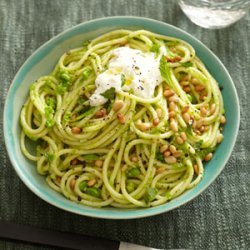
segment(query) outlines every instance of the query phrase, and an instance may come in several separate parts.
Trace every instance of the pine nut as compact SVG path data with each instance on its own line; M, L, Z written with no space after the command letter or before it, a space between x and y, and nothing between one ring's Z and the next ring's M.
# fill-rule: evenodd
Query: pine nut
M79 127L75 127L71 128L71 130L73 134L77 134L81 133L82 129Z
M102 167L103 163L103 161L101 160L96 160L95 162L95 166L100 167Z
M73 190L75 186L76 180L74 179L73 178L70 182L70 188Z
M213 103L210 108L210 114L213 114L215 111L216 106L215 103Z
M179 144L183 144L184 142L184 140L179 136L176 137L176 142Z
M164 157L167 157L171 155L171 152L167 150L168 151L166 151L163 153Z
M77 159L73 159L72 161L71 159L71 165L77 165L78 161Z
M173 152L173 156L177 158L181 156L182 155L182 151L179 150L177 151L174 153Z
M90 188L92 186L96 183L96 179L92 179L88 181L87 184Z
M150 129L151 127L150 123L144 123L140 122L142 123L137 123L137 127L142 131L146 131Z
M159 167L161 168L157 168L156 171L157 174L163 173L165 170L165 168L163 167Z
M169 149L172 154L176 152L176 147L174 145L170 145Z
M196 124L197 124L196 120L192 120L192 128L195 129L196 128Z
M191 81L191 83L195 85L200 83L200 81L198 79L194 78L192 78Z
M121 169L122 172L125 172L127 170L127 166L128 165L124 164Z
M188 124L189 124L190 119L190 115L188 113L184 113L183 116L184 121Z
M175 95L171 96L169 99L169 101L172 102L178 103L179 102L179 98Z
M155 118L153 121L153 125L156 126L159 124L159 118Z
M166 144L164 146L163 144L160 148L160 152L163 153L167 150L169 146Z
M170 102L169 107L170 110L172 111L176 111L176 104L174 102Z
M121 109L124 105L124 102L121 100L116 100L113 105L113 107L112 107L115 112L116 112Z
M207 92L206 91L202 91L200 94L199 99L203 101L204 100L205 100L206 95L207 97Z
M187 137L185 132L181 132L180 135L183 140L186 141Z
M120 123L123 124L125 123L125 116L121 113L117 113L117 117Z
M132 156L131 159L132 162L138 162L138 160L137 156Z
M197 164L194 164L193 167L194 171L197 176L199 175L199 168Z
M177 132L178 130L178 125L176 121L172 118L171 119L170 124L170 128L174 131L172 132Z
M192 89L188 86L186 86L182 89L187 93L189 93L191 90Z
M169 113L169 117L172 118L176 117L175 116L175 112L174 111L170 111Z
M108 111L104 108L101 109L97 111L96 110L95 117L96 118L100 118L106 116L107 112Z
M189 106L185 106L184 108L183 106L182 113L182 114L186 113L189 109Z
M204 132L205 130L205 126L202 125L199 129L200 132Z
M211 153L207 154L204 158L204 159L206 162L212 159L213 155L214 154Z
M221 124L225 124L226 123L226 119L225 116L221 116L220 121Z
M184 81L188 81L189 79L189 75L186 75L180 80Z
M202 118L200 118L196 123L196 128L199 129L203 124L204 123L204 119Z
M217 137L217 143L221 143L224 137L222 134L218 134Z
M172 90L168 89L166 90L165 90L163 94L165 98L166 96L167 98L173 96L175 94Z
M206 88L204 87L206 86L199 84L195 86L195 90L198 92L200 92Z
M156 111L158 118L161 118L162 116L162 109L161 108L157 108Z
M188 86L189 84L190 83L186 80L184 80L182 79L180 83L181 86Z
M167 156L169 157L165 157L165 162L168 164L172 164L176 163L177 159L173 156Z
M201 107L200 111L201 115L201 116L206 117L208 113L207 109L204 108L206 107Z

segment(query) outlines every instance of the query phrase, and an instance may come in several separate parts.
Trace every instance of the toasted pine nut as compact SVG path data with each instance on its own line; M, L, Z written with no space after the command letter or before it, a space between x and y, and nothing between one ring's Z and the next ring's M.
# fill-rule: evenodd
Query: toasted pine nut
M220 121L221 124L225 124L226 123L226 119L225 116L221 116Z
M197 164L194 164L193 167L194 171L196 175L199 175L199 168Z
M120 123L123 124L125 123L125 116L121 113L117 113L117 117Z
M212 159L213 155L212 153L208 153L204 158L204 159L206 162Z
M165 168L163 167L159 167L161 168L157 168L156 171L157 174L163 173L165 170Z
M205 107L201 107L200 112L202 117L203 115L203 117L207 116L208 112L206 108Z
M168 89L166 90L165 90L163 94L165 98L166 96L167 98L173 96L175 94L172 90Z
M176 121L172 118L171 117L170 124L170 128L175 132L179 131L178 130L178 125Z
M153 125L156 126L159 124L159 118L158 117L153 120Z
M138 162L138 160L137 156L132 156L131 159L132 162Z
M183 116L184 121L188 124L189 124L190 119L190 115L188 113L184 113Z
M82 129L79 127L72 127L71 130L73 134L77 134L81 133Z
M221 143L224 137L222 134L218 134L217 137L217 143Z
M76 180L73 178L70 182L70 188L73 190L75 186Z
M186 75L180 80L184 81L188 81L189 79L189 75L188 74Z
M173 152L173 156L177 158L181 156L182 155L182 151L179 150L177 151L174 153Z
M127 166L128 165L124 164L121 169L122 172L125 172L127 170Z
M174 145L170 145L169 149L172 154L176 152L176 147Z
M196 120L192 120L192 128L195 129L196 128L196 124L197 124Z
M186 113L189 109L189 106L185 106L184 108L183 106L182 113L182 114Z
M164 157L167 157L171 155L171 152L168 150L163 153Z
M204 119L202 118L200 118L196 123L196 128L198 128L199 129L203 124L204 123Z
M61 180L61 177L60 176L56 176L56 180L59 184Z
M87 182L87 184L89 187L94 185L96 183L96 179L95 178L90 180Z
M124 105L124 102L121 100L116 100L113 105L113 107L112 107L115 112L116 112L121 109Z
M174 102L170 102L169 105L169 109L172 111L176 111L176 104Z
M195 86L195 90L198 92L200 92L206 88L204 87L206 86L199 84Z
M184 142L184 140L179 136L176 137L176 142L179 144L183 144Z
M191 90L192 89L188 86L186 86L182 89L187 93L189 93Z
M176 117L175 116L175 112L174 111L170 111L169 113L169 117L172 118Z
M190 83L186 80L184 80L182 79L180 83L181 86L188 86L189 84Z
M215 103L213 103L210 108L210 114L213 114L215 111L216 107Z
M199 135L201 135L201 131L199 130L195 130L195 133Z
M202 91L200 94L199 98L200 100L204 100L207 95L207 92L206 91Z
M169 146L166 144L164 146L163 144L160 148L160 152L163 153L167 150Z
M77 165L78 161L78 159L75 159L71 160L71 165Z
M167 156L169 157L165 157L165 162L169 164L173 164L176 163L177 160L176 159L174 156Z
M157 108L156 111L158 118L161 118L162 116L162 109L161 108Z
M200 83L200 81L196 78L192 78L191 81L191 83L195 85Z
M204 132L205 130L205 126L202 125L199 129L200 132Z
M108 111L104 108L101 109L97 111L96 110L95 117L96 118L100 118L106 116L107 112Z
M174 95L170 97L169 100L170 102L174 102L178 103L179 102L179 98L175 95Z
M151 127L150 123L148 123L144 122L146 123L139 122L141 123L137 123L137 127L142 131L145 131L150 129Z
M95 162L95 166L100 167L102 167L103 163L103 161L101 160L96 160Z
M186 141L187 137L185 132L181 132L180 135L183 140Z

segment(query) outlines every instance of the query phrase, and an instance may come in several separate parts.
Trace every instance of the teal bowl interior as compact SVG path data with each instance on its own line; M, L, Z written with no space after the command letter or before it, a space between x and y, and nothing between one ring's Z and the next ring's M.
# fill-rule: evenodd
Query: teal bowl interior
M149 19L137 17L111 17L83 23L63 32L46 43L27 59L16 75L9 90L5 105L4 114L4 131L6 147L11 161L17 173L24 183L38 196L49 203L60 208L77 214L94 217L113 219L122 219L146 217L169 211L186 203L196 197L212 183L222 170L229 158L236 140L240 118L239 103L235 87L229 74L221 62L208 48L195 38L187 33L171 25L157 21ZM193 46L199 58L203 61L210 72L223 88L222 92L227 116L227 123L224 130L224 140L219 146L212 160L205 165L205 172L204 177L200 183L195 187L169 203L155 207L149 208L127 209L105 208L93 208L77 204L70 201L51 189L45 182L45 178L37 173L34 163L26 159L21 152L19 144L20 140L20 133L19 116L21 108L28 94L29 86L38 78L51 72L54 66L62 54L72 48L79 46L83 41L94 38L111 30L125 28L136 30L139 29L146 29L164 35L176 37L185 40Z

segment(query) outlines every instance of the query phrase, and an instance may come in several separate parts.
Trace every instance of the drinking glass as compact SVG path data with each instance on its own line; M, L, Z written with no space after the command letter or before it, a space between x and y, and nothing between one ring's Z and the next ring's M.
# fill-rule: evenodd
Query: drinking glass
M179 4L182 10L189 19L194 23L202 27L212 29L217 29L226 27L236 22L240 19L246 14L250 7L250 0L179 0Z

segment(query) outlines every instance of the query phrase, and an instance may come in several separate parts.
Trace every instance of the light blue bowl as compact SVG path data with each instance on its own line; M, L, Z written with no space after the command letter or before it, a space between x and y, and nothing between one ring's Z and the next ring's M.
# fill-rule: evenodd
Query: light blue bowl
M123 219L147 217L169 211L182 205L193 199L206 189L215 179L223 169L230 156L236 140L240 119L239 103L237 94L232 80L229 74L219 59L203 44L195 38L182 30L168 24L149 19L137 17L110 17L86 22L76 26L58 35L43 45L31 56L27 60L16 75L9 90L5 105L4 114L4 133L7 150L11 161L18 175L27 186L31 190L42 199L55 206L74 213L87 216L112 219ZM20 138L20 133L19 116L21 108L28 94L30 84L41 76L50 73L61 55L70 49L81 45L83 41L94 38L111 30L120 28L137 29L146 29L164 35L176 37L185 40L193 46L199 58L204 62L211 73L223 88L222 92L227 116L227 123L224 130L224 140L218 148L212 160L206 164L204 177L200 183L194 188L186 192L181 196L170 202L160 206L150 208L128 209L102 208L98 209L76 204L49 188L45 181L45 178L37 173L36 168L33 163L25 158L22 153L19 146Z

